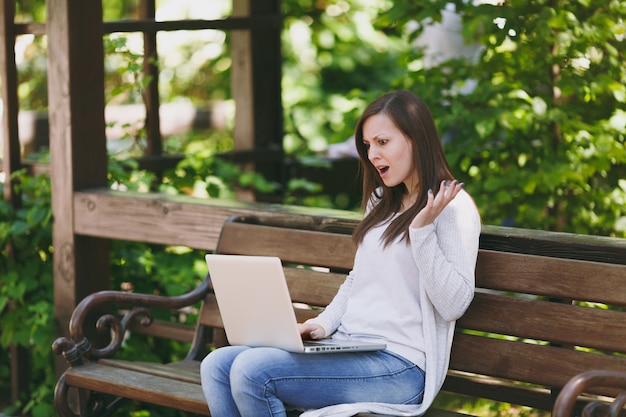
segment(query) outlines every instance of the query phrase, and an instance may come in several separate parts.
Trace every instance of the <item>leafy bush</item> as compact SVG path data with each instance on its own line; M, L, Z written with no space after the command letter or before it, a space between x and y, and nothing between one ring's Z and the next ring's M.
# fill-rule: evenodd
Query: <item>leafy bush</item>
M6 353L11 345L25 348L28 353L30 391L31 395L13 406L20 409L22 413L38 417L53 415L51 397L55 381L53 352L49 349L55 333L52 297L53 291L50 182L46 176L29 176L20 171L13 176L18 182L18 190L22 196L22 207L14 208L4 201L0 201L0 309L0 346ZM10 398L10 378L1 377L0 382L0 398ZM2 355L0 362L0 375L8 377L9 355Z
M441 130L447 137L446 148L452 164L476 199L485 223L512 225L519 227L625 237L626 233L626 86L625 27L626 5L620 1L556 2L536 2L508 1L500 6L485 4L477 6L470 2L455 2L457 11L463 20L462 32L466 41L479 43L483 49L477 62L451 58L434 67L424 66L422 49L409 51L401 62L407 73L395 83L397 87L408 88L420 94L431 107ZM448 7L448 2L440 0L426 3L395 2L389 12L380 19L385 27L407 27L412 20L427 17L433 21L441 19L441 11ZM405 35L411 39L422 33L418 30ZM474 88L466 88L468 83L476 83Z

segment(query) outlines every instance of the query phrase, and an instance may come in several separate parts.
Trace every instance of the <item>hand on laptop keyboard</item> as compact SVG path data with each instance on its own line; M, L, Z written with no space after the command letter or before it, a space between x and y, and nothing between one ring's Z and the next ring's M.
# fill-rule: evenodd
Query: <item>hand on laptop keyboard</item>
M324 329L320 326L316 324L306 323L298 323L298 328L302 337L304 340L311 339L311 340L320 339L324 337L325 333Z

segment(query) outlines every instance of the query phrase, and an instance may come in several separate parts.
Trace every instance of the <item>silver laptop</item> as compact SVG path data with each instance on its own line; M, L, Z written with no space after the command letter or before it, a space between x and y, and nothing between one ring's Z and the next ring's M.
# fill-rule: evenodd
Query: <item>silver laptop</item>
M299 333L295 314L288 290L281 261L279 257L206 254L206 261L228 341L232 345L241 345L257 347L276 347L287 351L301 353L315 353L384 350L387 345L358 342L344 342L328 340L303 341Z

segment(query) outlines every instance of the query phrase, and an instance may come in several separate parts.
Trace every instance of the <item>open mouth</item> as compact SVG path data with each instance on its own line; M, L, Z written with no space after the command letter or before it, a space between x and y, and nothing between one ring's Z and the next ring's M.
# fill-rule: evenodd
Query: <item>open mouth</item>
M389 170L389 166L383 166L378 168L380 174L383 175Z

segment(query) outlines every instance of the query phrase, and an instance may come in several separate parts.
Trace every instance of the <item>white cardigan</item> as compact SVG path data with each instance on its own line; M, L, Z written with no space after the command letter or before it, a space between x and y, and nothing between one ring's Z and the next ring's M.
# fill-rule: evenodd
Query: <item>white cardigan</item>
M447 371L456 320L464 313L473 298L475 283L474 276L481 225L479 214L471 197L463 190L444 209L432 224L419 228L409 228L410 248L402 241L395 241L393 251L404 245L415 263L396 262L395 258L381 260L382 243L372 245L366 238L357 251L354 268L327 309L319 316L308 321L321 325L334 338L341 339L349 337L354 339L385 342L390 350L414 362L425 371L425 389L422 403L418 405L401 405L377 403L364 403L342 404L304 412L301 417L347 417L363 412L367 412L399 416L422 416L430 406L443 384ZM390 287L389 278L398 293L413 290L415 312L411 312L411 306L400 306L397 300L389 300L384 309L376 309L376 317L372 319L372 305L380 304L382 287ZM380 268L401 278L395 279L387 273L380 287ZM412 317L418 317L417 324L407 321L407 308ZM368 232L377 240L383 228ZM362 326L357 317L367 318ZM406 335L406 325L413 332ZM348 300L351 292L356 299ZM401 325L403 332L397 331Z

